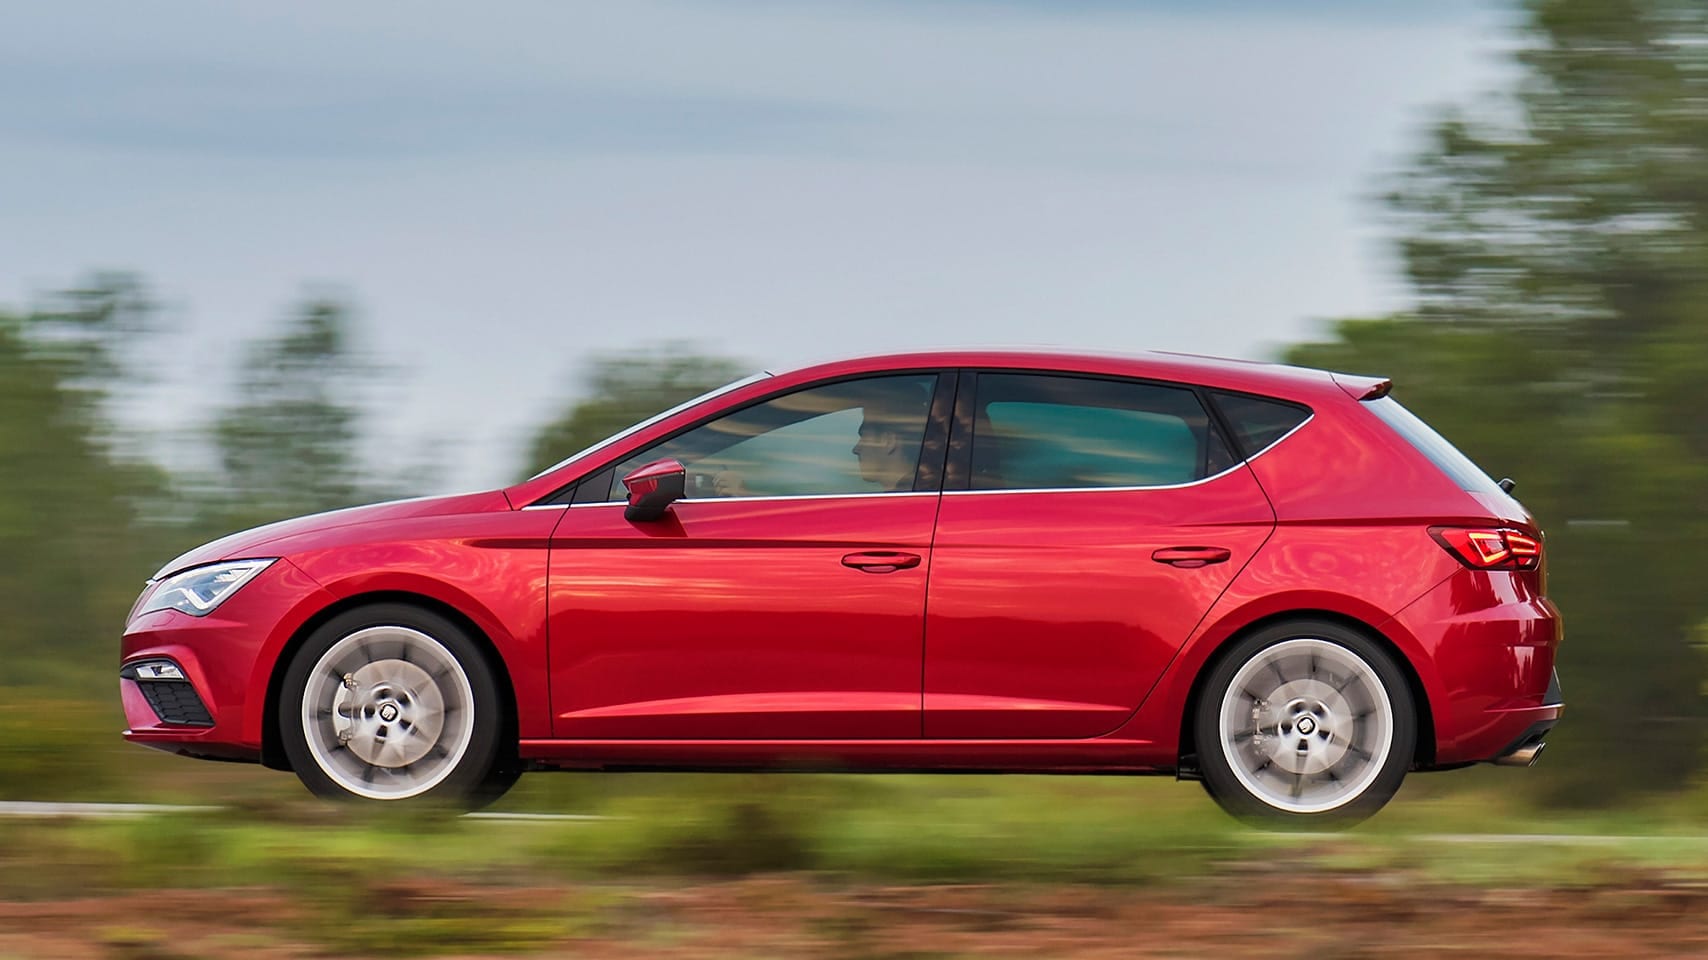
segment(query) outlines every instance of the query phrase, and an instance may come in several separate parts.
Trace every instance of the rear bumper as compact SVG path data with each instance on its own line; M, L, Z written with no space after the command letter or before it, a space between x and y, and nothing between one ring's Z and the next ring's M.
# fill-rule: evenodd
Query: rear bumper
M1519 580L1507 574L1466 571L1451 578L1394 617L1394 626L1409 633L1426 656L1418 666L1428 698L1435 736L1434 766L1448 766L1491 761L1526 762L1519 753L1540 742L1563 715L1564 703L1554 661L1563 632L1559 612L1547 598L1525 593Z
M1552 673L1550 684L1544 699L1544 714L1547 707L1552 707L1552 715L1546 715L1534 722L1492 759L1495 764L1527 767L1536 764L1546 744L1546 738L1556 724L1563 709L1563 698L1557 670Z

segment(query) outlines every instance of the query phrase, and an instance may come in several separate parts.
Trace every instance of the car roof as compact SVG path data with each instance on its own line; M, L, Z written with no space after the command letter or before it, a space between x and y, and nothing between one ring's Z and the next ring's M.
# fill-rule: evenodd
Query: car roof
M1234 359L1158 351L1131 353L1080 352L1030 348L974 348L874 354L819 363L776 373L780 380L795 382L893 369L970 368L997 369L1022 369L1119 376L1189 383L1224 389L1302 400L1342 394L1328 371L1270 362Z

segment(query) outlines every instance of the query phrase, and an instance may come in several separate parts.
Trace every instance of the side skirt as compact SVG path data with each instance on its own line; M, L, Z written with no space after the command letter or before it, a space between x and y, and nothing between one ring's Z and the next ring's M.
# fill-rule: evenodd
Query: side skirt
M1089 740L1027 740L701 741L522 740L519 745L520 758L537 768L584 770L737 771L741 770L1002 773L1173 774L1176 761L1151 741L1101 738Z

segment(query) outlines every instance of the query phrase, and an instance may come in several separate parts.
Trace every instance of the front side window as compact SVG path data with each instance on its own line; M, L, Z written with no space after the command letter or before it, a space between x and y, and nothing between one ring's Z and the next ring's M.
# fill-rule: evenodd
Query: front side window
M830 495L912 491L915 481L937 374L917 374L846 381L791 393L737 411L652 446L616 465L607 499L620 500L625 494L619 478L641 465L664 458L680 460L687 469L687 498Z
M1164 486L1195 481L1231 466L1232 460L1192 389L1132 382L1027 374L980 374L977 384L971 456L971 490Z

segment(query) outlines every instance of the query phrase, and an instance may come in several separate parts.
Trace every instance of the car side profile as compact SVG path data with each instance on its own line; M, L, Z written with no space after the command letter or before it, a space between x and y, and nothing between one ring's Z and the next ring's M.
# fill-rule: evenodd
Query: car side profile
M499 797L524 770L757 768L1159 774L1197 781L1232 815L1258 822L1356 822L1386 804L1407 773L1484 763L1533 764L1563 708L1554 666L1561 620L1545 593L1543 532L1511 494L1391 397L1387 380L1275 365L1160 354L1112 356L966 350L853 359L740 381L652 418L507 489L346 509L244 531L184 553L151 578L124 628L120 677L130 741L191 756L246 761L294 771L315 794L389 802L430 799L477 805Z

